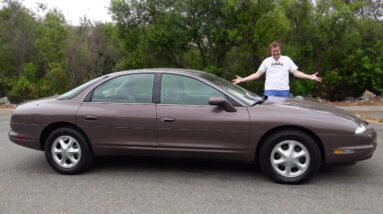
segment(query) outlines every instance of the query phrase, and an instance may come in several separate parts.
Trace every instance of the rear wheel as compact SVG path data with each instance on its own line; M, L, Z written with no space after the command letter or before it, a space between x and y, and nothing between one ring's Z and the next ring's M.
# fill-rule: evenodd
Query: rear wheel
M317 144L315 142L310 136L302 132L294 130L285 130L274 134L267 139L262 146L260 154L260 165L265 174L277 182L281 183L294 184L302 183L312 178L319 170L321 163L321 158L320 151Z
M65 174L78 174L89 169L94 160L94 156L92 151L85 137L81 133L74 129L65 127L66 128L59 128L53 131L48 137L45 143L45 148L44 146L46 160L53 169L60 173Z

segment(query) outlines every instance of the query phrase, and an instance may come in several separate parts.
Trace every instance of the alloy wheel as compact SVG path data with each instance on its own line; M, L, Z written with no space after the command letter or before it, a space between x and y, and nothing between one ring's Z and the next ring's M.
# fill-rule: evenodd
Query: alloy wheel
M65 135L67 136L60 136L56 138L52 145L51 149L51 153L55 163L64 168L72 168L78 164L81 158L81 148L79 144L75 138Z
M271 165L276 172L282 176L286 177L290 177L290 178L299 176L303 174L308 168L310 164L310 155L306 147L301 143L297 141L293 140L286 140L277 144L273 149L270 156Z

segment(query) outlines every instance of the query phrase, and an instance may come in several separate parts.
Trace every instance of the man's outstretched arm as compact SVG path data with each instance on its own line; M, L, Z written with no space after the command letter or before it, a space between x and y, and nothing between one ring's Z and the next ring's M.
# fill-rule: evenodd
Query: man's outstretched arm
M261 72L259 69L258 71L248 76L243 78L237 75L236 74L236 79L234 79L231 81L235 84L238 84L244 82L252 80L255 80L262 76L264 72Z
M298 70L295 70L293 73L294 76L302 79L314 80L315 81L321 82L322 79L316 75L319 73L317 72L311 75L306 74Z

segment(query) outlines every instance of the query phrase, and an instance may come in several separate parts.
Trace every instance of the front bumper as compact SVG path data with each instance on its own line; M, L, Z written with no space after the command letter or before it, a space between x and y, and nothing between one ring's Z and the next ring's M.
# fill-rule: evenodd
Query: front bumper
M329 164L346 163L351 163L367 159L371 157L375 151L377 146L377 135L375 131L371 126L362 134L338 135L324 135L320 137L325 144L325 162Z

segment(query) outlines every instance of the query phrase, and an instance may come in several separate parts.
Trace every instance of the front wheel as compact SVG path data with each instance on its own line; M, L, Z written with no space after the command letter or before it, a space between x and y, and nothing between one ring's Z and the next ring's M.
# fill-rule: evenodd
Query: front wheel
M94 159L93 153L85 137L81 133L74 129L70 128L58 128L49 135L47 139L44 147L46 160L53 169L60 173L65 174L78 174L90 168L91 165Z
M294 130L285 130L274 134L267 139L262 146L260 154L260 164L262 169L265 173L267 175L278 183L295 184L302 183L312 178L319 170L321 163L321 158L320 151L317 144L310 136L305 133Z

